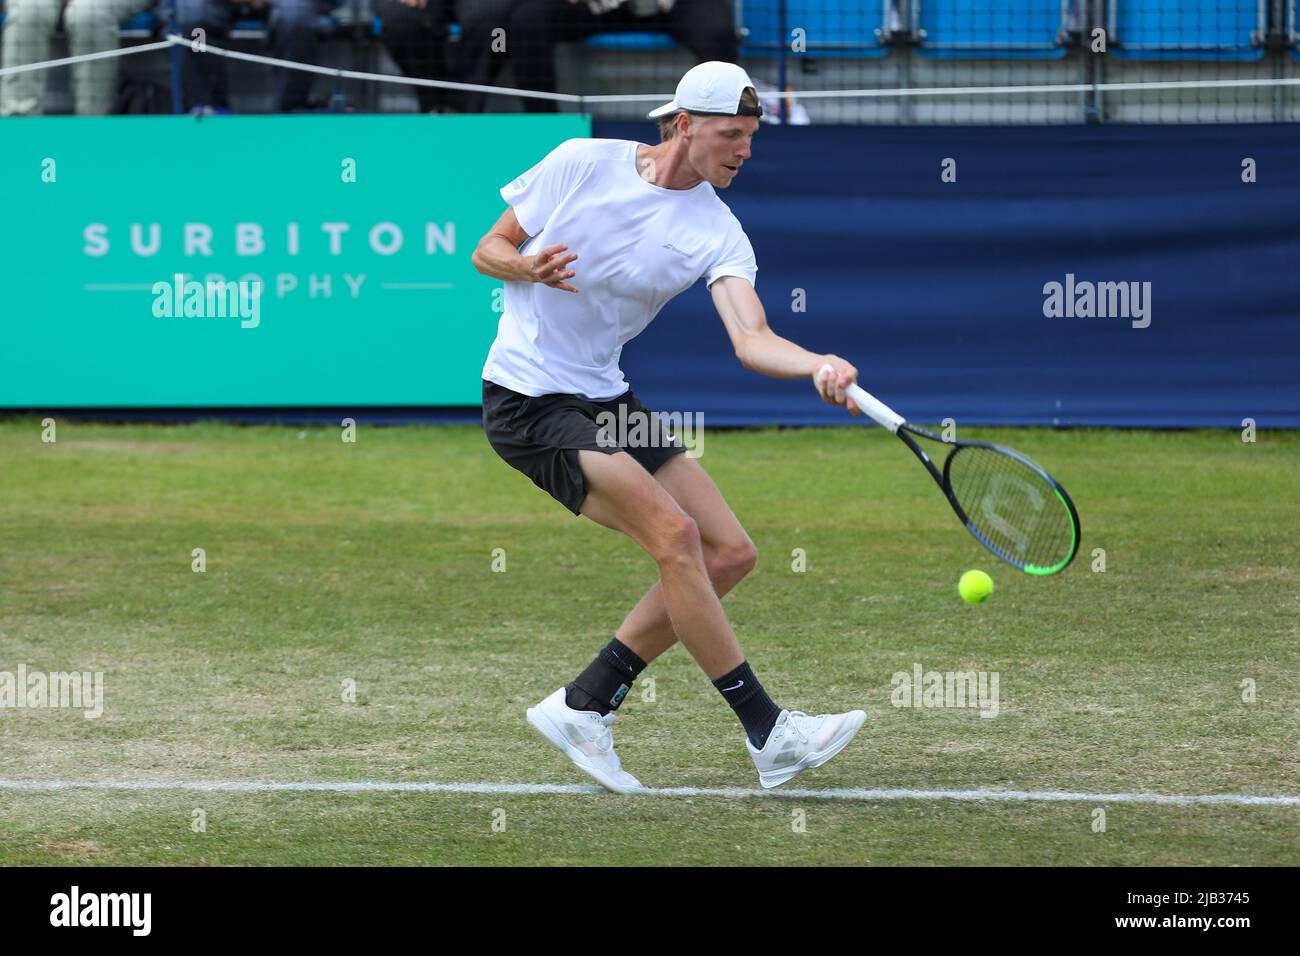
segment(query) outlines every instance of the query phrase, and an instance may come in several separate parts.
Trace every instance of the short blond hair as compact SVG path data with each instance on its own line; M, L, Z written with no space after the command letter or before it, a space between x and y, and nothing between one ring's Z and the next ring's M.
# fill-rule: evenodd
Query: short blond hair
M674 138L676 134L677 126L676 120L680 111L659 118L659 130L661 142L665 142ZM759 103L758 96L754 88L748 87L742 92L741 101L742 106L758 107ZM701 117L688 113L694 125Z

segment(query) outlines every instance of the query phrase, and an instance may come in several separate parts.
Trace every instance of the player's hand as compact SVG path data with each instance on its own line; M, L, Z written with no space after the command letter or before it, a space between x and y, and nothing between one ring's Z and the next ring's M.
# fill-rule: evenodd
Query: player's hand
M822 363L813 375L814 384L823 400L830 404L847 407L852 414L859 415L860 411L848 396L846 391L848 386L857 382L858 370L850 363L834 355L824 355Z
M564 244L555 244L544 249L539 253L531 257L530 269L534 281L543 283L549 287L575 293L580 291L563 280L573 277L576 273L567 267L579 257L576 253L564 254L568 247Z

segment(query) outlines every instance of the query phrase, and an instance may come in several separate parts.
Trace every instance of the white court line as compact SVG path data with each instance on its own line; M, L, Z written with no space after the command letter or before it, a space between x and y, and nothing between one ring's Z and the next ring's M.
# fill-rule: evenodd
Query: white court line
M1183 795L1140 792L1096 793L1044 791L871 789L848 788L819 790L815 789L780 788L769 791L759 789L678 787L674 788L643 788L634 795L741 799L754 798L785 798L859 801L930 800L1025 802L1071 802L1176 805L1227 805L1300 807L1300 795L1267 795L1227 794ZM253 793L272 792L337 792L456 793L502 795L516 794L529 795L552 794L578 795L605 794L605 789L594 785L342 781L332 782L184 781L0 780L0 790L48 791L82 789L101 791L184 791Z

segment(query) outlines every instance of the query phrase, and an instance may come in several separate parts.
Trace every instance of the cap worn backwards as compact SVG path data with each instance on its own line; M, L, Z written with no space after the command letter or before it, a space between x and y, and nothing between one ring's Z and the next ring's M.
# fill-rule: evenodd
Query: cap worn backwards
M735 64L718 61L709 61L697 65L685 73L677 87L675 98L670 102L649 112L648 118L656 118L680 111L703 115L746 116L762 116L762 106L744 106L741 101L744 90L755 85L743 68Z

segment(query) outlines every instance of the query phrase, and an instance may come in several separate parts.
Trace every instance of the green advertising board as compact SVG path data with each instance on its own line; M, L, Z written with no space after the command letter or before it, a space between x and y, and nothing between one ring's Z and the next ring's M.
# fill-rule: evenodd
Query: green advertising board
M0 121L0 408L371 405L471 405L480 401L480 372L500 316L499 281L479 275L469 262L474 246L505 208L497 190L566 139L591 135L588 116L557 114L474 116L337 116L13 118Z

